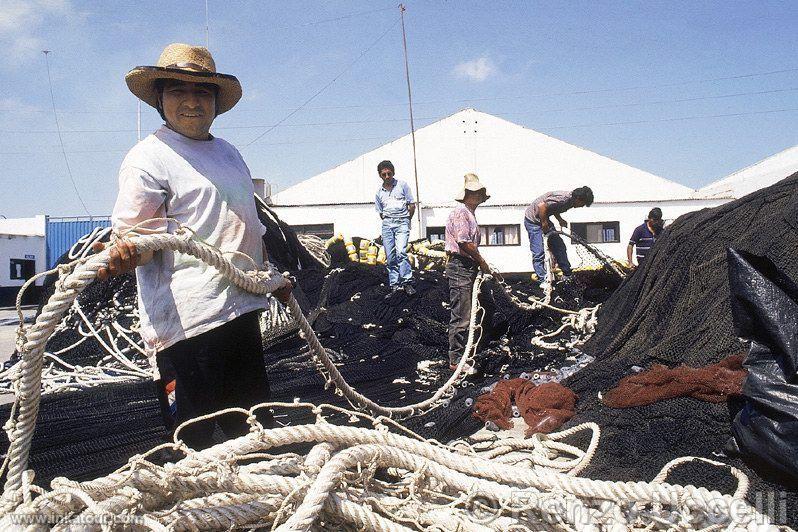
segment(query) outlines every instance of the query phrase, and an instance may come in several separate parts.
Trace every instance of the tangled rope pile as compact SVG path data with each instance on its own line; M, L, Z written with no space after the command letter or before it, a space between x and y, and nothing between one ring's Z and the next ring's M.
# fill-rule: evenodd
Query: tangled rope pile
M590 461L600 438L595 424L581 425L559 433L527 439L460 441L448 446L422 439L388 420L332 407L306 404L266 403L243 411L252 427L250 434L197 452L180 443L178 429L174 441L132 458L125 467L110 475L86 482L75 482L62 478L53 479L51 492L34 486L27 474L21 489L21 504L2 516L0 527L29 523L43 515L56 530L84 523L133 524L152 530L210 530L243 527L265 527L285 531L309 530L316 525L324 529L362 529L386 531L434 530L596 530L600 528L667 528L742 527L768 524L767 519L742 502L748 481L736 472L739 487L732 496L691 486L668 485L667 473L686 459L668 464L652 483L608 482L576 477ZM259 408L311 409L317 416L315 424L264 430L254 418ZM151 455L166 446L185 453L184 459L161 466L151 462ZM337 426L327 422L327 416L341 413L372 424L374 428ZM562 441L585 430L592 435L585 451ZM303 455L294 451L309 446L310 451Z
M57 289L22 340L22 361L14 381L17 399L6 427L11 443L2 470L8 472L0 507L1 524L14 526L27 518L54 517L62 529L76 516L95 523L102 518L137 518L136 524L154 530L236 527L250 524L280 526L280 530L309 530L314 524L346 522L351 526L379 530L407 530L411 527L467 530L560 528L586 530L602 526L687 527L768 525L769 521L744 501L747 482L739 473L740 485L732 496L701 488L666 484L667 467L651 484L599 481L573 476L588 464L598 442L597 426L580 426L547 438L488 442L485 458L466 444L451 447L386 430L388 425L403 429L390 420L345 411L348 415L372 419L375 429L336 426L324 421L322 407L312 407L318 416L316 424L265 430L257 424L253 411L280 404L258 405L249 410L231 409L245 414L252 428L249 435L200 451L189 450L179 441L179 426L172 447L188 453L182 461L162 467L135 456L125 470L84 484L57 478L50 493L32 484L34 474L26 470L41 394L42 367L46 342L73 301L108 262L107 250L83 261L57 283ZM220 252L179 229L177 234L150 234L134 237L139 251L171 250L189 254L215 267L236 285L252 293L267 294L285 285L286 279L273 270L244 272ZM400 408L383 408L348 388L302 314L294 297L288 307L297 319L316 359L339 389L359 405L387 415L411 414L432 401ZM588 427L595 432L586 452L559 441ZM307 456L266 454L271 450L303 444L314 444ZM450 381L456 380L467 362L468 349ZM473 312L468 344L473 346L476 316ZM476 514L488 508L492 516L482 523ZM477 297L481 275L472 294ZM522 460L509 452L525 454Z
M326 268L330 268L331 258L327 250L327 244L318 236L310 234L298 234L297 237L302 246L317 260Z

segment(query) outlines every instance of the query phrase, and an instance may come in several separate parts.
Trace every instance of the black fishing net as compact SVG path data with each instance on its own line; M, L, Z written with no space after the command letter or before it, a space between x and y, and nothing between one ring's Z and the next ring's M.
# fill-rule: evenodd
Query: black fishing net
M562 315L546 309L531 312L519 310L494 280L483 284L481 302L488 311L476 362L480 372L468 380L444 406L402 423L423 436L445 441L470 435L483 425L471 415L474 400L499 380L523 376L540 382L564 380L579 396L576 417L565 426L596 420L603 429L598 453L584 474L591 477L624 480L650 480L669 459L685 455L716 457L729 433L730 408L724 404L709 404L682 398L635 409L613 410L601 405L597 394L612 387L635 366L645 367L653 362L703 365L744 348L730 332L724 264L711 262L733 235L737 246L755 252L769 251L777 264L783 265L794 242L785 225L760 223L759 232L751 228L774 211L786 215L795 203L789 183L775 186L759 202L746 199L717 209L686 215L665 232L644 269L637 271L603 307L598 333L583 351L567 349L571 331L550 340L556 348L533 347L532 338L559 328ZM291 229L261 206L259 211L266 228L271 260L297 278L297 297L325 347L329 349L342 375L354 388L384 406L400 406L426 399L450 376L447 359L448 284L440 271L416 271L417 295L389 294L384 267L352 263L342 241L329 249L334 269L325 271L299 244ZM166 439L152 383L140 382L44 396L30 461L42 484L61 474L77 479L90 479L124 464L131 455L148 449ZM348 405L329 388L313 366L305 341L295 335L267 341L263 350L275 400ZM603 302L618 286L617 274L598 260L600 267L578 271L575 285L558 287L553 303L562 308L577 309ZM94 283L81 301L89 320L102 322L110 301L135 301L135 281L116 279L117 285ZM670 479L676 482L701 484L728 491L733 482L728 473L706 467L683 466ZM511 289L521 300L544 294L524 280L511 283ZM54 439L53 432L63 428L55 421L68 404L75 428ZM105 355L86 340L81 360L87 363ZM277 411L276 421L288 424L312 421ZM755 479L752 503L765 489L782 489ZM76 340L73 329L65 327L58 346ZM775 491L777 504L793 499ZM108 417L134 421L109 425ZM742 463L732 462L756 478ZM796 515L789 501L789 516Z
M441 271L415 272L418 291L413 297L401 292L390 295L385 267L352 263L348 260L332 270L309 267L293 271L297 284L297 295L308 309L308 317L348 383L373 400L389 407L419 402L431 396L450 376L447 359L448 285ZM41 482L46 483L56 475L85 480L123 465L129 457L166 440L153 383L146 382L108 385L77 391L44 395L30 462ZM406 421L405 425L425 436L445 441L470 435L483 425L471 416L473 400L490 384L528 371L541 370L546 379L559 380L587 364L578 352L532 348L531 339L540 331L552 331L560 325L560 315L546 309L532 313L519 310L494 280L483 284L480 302L489 312L482 321L484 329L477 359L481 373L469 379L444 406ZM129 327L130 307L136 300L135 277L131 274L90 285L78 300L86 319L71 312L48 345L49 352L82 342L58 356L66 363L86 366L107 357L107 352L87 332L87 321L98 331L104 331L115 318ZM265 343L264 354L275 400L349 405L328 387L312 363L305 341L295 335ZM587 294L604 296L618 280L610 273L593 270L579 273L580 283L568 293L574 297L557 303L577 308L582 300L594 304ZM297 254L285 251L283 242L292 239L290 228L282 227L276 239L267 233L268 243L283 250L282 260L301 264ZM513 284L514 291L520 298L543 294L527 282ZM276 414L281 423L299 423L311 420ZM63 431L58 421L72 418L74 430ZM89 452L98 454L89 466L81 468ZM108 424L108 417L131 422ZM56 278L51 278L47 288L51 294ZM572 335L563 334L560 343L566 343ZM8 416L8 406L0 414Z
M735 336L732 320L726 251L730 247L769 258L787 276L798 280L798 217L798 177L798 173L772 186L716 208L685 214L666 229L649 255L645 265L628 278L600 309L598 331L584 347L584 351L598 359L586 370L565 381L580 397L576 416L570 424L595 420L602 428L602 438L598 453L584 473L589 476L614 480L650 480L668 460L681 456L694 455L723 461L745 470L752 479L751 502L774 499L779 514L785 514L790 524L798 523L798 504L794 486L785 486L780 478L761 479L741 461L725 458L722 448L730 436L730 421L739 408L734 398L727 403L713 404L687 398L674 399L653 405L624 409L608 409L599 399L599 394L613 388L621 378L657 363L673 367L683 363L695 367L714 363L727 356L746 351L748 347ZM711 485L715 480L705 478L707 468L694 468L680 475L683 481L700 485Z

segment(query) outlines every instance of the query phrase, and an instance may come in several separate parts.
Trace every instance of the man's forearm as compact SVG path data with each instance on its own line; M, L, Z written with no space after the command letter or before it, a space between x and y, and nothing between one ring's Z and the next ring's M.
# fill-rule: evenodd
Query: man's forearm
M474 243L470 242L462 242L458 243L460 251L476 262L480 263L484 260L479 252L477 247Z
M413 203L412 203L408 205L408 209L409 217L410 218L412 219L415 213L416 209L416 205Z
M632 255L633 247L632 245L628 245L627 248L627 259L629 264L631 265L632 263Z

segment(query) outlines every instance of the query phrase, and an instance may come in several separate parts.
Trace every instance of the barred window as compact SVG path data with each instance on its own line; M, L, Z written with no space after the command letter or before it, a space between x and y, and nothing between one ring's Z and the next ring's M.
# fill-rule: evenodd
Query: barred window
M580 237L588 243L615 243L620 242L620 230L618 221L600 222L580 223L574 222L571 226L573 233Z
M441 241L445 240L445 227L441 226L432 226L427 228L426 233L427 239L431 242L437 240L441 240Z
M520 245L520 225L485 225L480 227L481 237L481 246L509 246Z

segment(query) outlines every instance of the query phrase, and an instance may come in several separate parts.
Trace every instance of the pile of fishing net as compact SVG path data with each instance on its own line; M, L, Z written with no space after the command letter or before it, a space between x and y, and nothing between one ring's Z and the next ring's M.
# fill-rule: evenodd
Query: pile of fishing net
M770 187L718 207L685 214L667 228L650 253L645 265L630 276L599 310L599 328L583 349L597 359L588 368L565 382L580 398L572 424L591 420L602 426L602 445L585 473L598 479L643 479L657 473L663 462L687 454L723 460L748 472L754 480L749 498L772 505L783 522L798 523L795 487L783 486L784 477L759 478L740 459L724 458L723 449L730 437L731 420L739 409L741 400L733 395L728 401L711 403L684 396L648 404L645 396L633 397L623 406L631 406L636 402L643 405L620 409L609 408L601 398L624 379L658 365L674 368L684 365L696 368L714 365L726 357L748 351L748 345L736 336L733 324L727 261L727 246L767 258L787 277L798 280L798 173ZM703 471L685 471L681 479L687 482L706 482Z
M271 258L293 266L297 295L322 342L350 386L384 406L401 406L429 398L452 375L447 363L448 285L441 271L416 272L418 294L411 297L402 292L389 296L385 268L350 262L330 271L291 251L287 243L297 236L279 220L268 218L266 238L272 249L282 250ZM145 374L129 385L75 380L55 394L46 393L41 404L42 419L70 419L76 430L64 431L58 423L40 422L32 444L31 463L41 483L61 474L76 479L90 478L124 464L128 457L165 440L156 393L143 357L130 357ZM580 335L568 330L548 340L556 347L544 350L531 343L544 332L560 329L561 314L544 308L531 313L520 308L494 279L483 284L481 301L489 312L483 321L477 359L480 374L467 378L440 407L403 423L425 437L446 441L475 433L485 422L473 416L475 398L507 378L522 377L536 383L557 382L585 367L591 359L566 346ZM109 376L125 367L100 344L112 345L106 337L109 330L122 350L115 322L120 320L131 343L140 346L141 341L127 315L135 315L135 276L127 275L104 282L95 282L77 299L85 320L72 310L49 342L48 350L74 346L58 355L62 363L85 368L100 365ZM311 359L306 342L294 332L275 338L265 338L264 355L275 400L349 405L329 387ZM593 270L578 274L569 300L557 299L556 304L573 310L600 302L620 280L611 271ZM522 300L543 294L526 281L511 285L511 295ZM131 422L115 424L110 433L105 422L110 417ZM293 424L302 420L277 418L279 422ZM50 293L57 279L54 275L49 284ZM96 330L97 337L82 332ZM9 406L0 411L7 418ZM56 438L53 429L63 431ZM87 461L89 450L95 458Z

